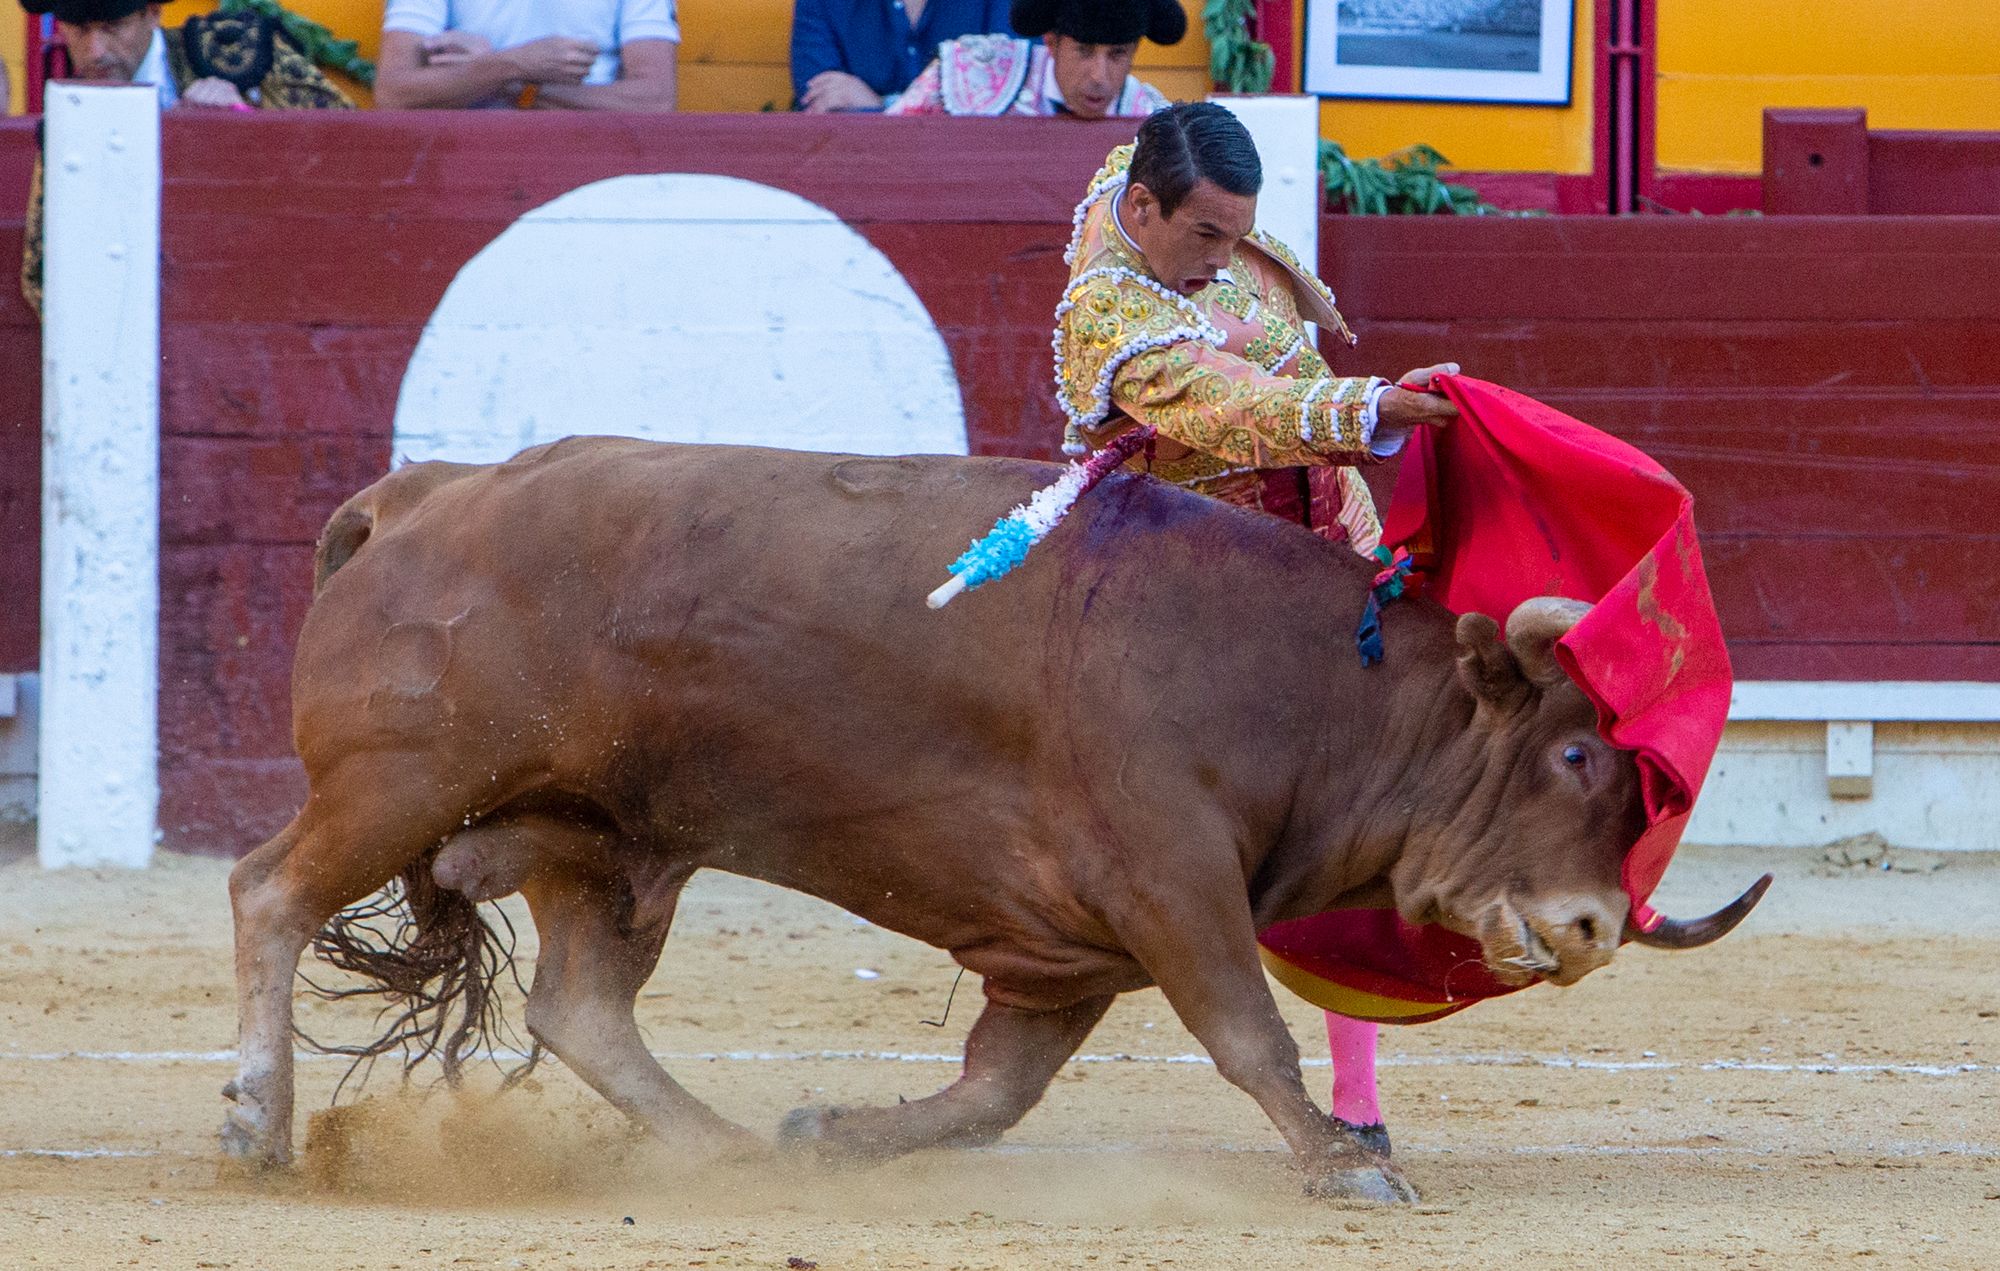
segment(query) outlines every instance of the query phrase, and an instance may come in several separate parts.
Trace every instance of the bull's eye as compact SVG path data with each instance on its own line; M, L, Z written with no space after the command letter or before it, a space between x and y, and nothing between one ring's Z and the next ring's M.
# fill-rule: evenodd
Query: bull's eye
M1562 757L1565 763L1573 767L1581 767L1587 762L1587 753L1582 746L1573 744L1565 747Z

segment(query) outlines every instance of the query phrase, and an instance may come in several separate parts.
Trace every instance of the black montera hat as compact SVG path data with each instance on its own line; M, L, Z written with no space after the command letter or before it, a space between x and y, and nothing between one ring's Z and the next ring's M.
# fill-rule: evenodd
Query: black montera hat
M53 16L57 21L75 25L118 21L144 8L155 0L21 0L23 8L30 14Z
M1185 34L1188 20L1179 0L1012 0L1010 23L1017 33L1030 39L1054 32L1087 44L1126 44L1145 38L1163 46L1177 43Z

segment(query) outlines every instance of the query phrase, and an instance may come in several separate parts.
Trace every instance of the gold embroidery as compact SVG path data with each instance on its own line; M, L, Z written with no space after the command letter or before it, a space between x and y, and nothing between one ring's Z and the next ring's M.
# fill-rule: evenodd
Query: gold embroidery
M1247 322L1258 303L1258 298L1251 292L1231 283L1215 283L1198 297L1198 301L1209 303L1238 320Z
M1267 371L1274 372L1287 361L1295 349L1303 351L1302 333L1274 316L1267 315L1263 324L1263 333L1245 345L1244 356Z

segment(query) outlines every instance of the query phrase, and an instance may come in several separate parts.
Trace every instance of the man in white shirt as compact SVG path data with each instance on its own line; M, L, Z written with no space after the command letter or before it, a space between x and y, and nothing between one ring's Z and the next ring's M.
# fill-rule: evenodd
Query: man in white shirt
M387 0L375 88L376 106L386 109L496 107L524 104L550 108L672 112L676 106L679 31L672 0Z

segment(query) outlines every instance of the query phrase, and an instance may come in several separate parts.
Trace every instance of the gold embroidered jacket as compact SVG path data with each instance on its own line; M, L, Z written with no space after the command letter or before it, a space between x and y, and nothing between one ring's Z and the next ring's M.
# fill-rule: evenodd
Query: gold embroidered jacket
M1101 445L1138 423L1154 425L1159 435L1149 467L1158 476L1239 503L1262 469L1373 462L1362 424L1373 379L1335 377L1304 335L1309 320L1353 343L1328 291L1280 242L1254 231L1238 249L1225 276L1193 297L1182 297L1153 278L1114 217L1133 147L1114 149L1078 208L1068 259L1072 275L1057 313L1054 343L1057 395L1069 422L1065 449ZM1374 513L1359 475L1349 467L1339 475L1343 516L1358 549L1373 547Z

